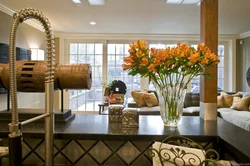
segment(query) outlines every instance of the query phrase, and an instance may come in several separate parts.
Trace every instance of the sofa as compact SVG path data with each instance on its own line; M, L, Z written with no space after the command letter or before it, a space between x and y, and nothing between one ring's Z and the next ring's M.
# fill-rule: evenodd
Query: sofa
M239 92L237 93L225 93L228 97L232 96L236 94L240 96L240 99L247 99L247 103L248 111L244 110L241 109L241 107L237 108L232 108L233 106L225 108L217 108L218 116L231 123L244 129L250 132L250 92ZM200 106L200 95L199 93L195 93L187 92L184 101L183 116L199 116L200 109L199 104ZM145 107L140 107L139 111L139 115L160 115L160 110L159 106L155 106L151 107L143 106ZM133 99L134 98L128 98L127 103L127 107L138 108L137 104L136 103ZM222 96L219 92L218 97L218 102L219 102L219 98ZM156 96L157 98L157 94L154 92Z
M199 106L200 98L198 93L195 93L187 92L185 97L184 102L183 116L199 116ZM138 106L134 99L131 97L127 99L127 107L132 108L140 108L139 111L139 115L160 115L160 109L158 104L158 106L148 107L147 106L139 107ZM148 91L148 93L154 93L157 98L159 98L158 97L155 91Z

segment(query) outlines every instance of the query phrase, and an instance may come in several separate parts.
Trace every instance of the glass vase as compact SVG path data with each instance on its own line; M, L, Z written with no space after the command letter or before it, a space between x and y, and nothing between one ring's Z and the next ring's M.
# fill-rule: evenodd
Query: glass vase
M181 118L183 113L183 109L184 101L186 93L186 88L180 84L175 83L170 86L169 84L165 85L160 85L154 82L153 81L154 86L155 86L158 97L159 104L160 110L160 114L165 126L176 127L177 127L178 124Z

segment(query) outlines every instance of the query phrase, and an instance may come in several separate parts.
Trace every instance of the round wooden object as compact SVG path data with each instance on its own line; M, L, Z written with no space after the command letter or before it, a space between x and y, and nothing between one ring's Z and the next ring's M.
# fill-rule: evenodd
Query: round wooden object
M54 86L55 89L90 89L92 83L91 66L88 64L65 64L61 65L57 64L55 65ZM22 92L45 92L45 75L47 68L46 62L40 61L16 61L16 66L17 90L17 91ZM4 86L9 90L9 64L0 65L0 75L2 81ZM2 72L1 71L3 67Z

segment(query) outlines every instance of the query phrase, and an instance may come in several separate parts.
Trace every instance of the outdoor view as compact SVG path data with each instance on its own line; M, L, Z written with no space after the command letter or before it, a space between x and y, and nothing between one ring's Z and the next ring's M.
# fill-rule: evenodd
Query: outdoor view
M121 80L126 84L127 88L127 92L125 98L131 97L131 90L140 90L140 77L139 75L132 77L130 74L129 76L127 71L123 71L122 68L123 58L128 55L129 43L123 44L111 43L107 44L107 55L103 51L104 43L70 43L70 63L89 63L92 67L92 74L93 78L92 83L92 88L89 90L69 90L69 106L71 110L78 111L99 111L98 103L99 104L103 102L103 82L109 83L115 80ZM221 61L218 66L218 91L222 91L224 88L224 45L218 45L218 55ZM199 93L199 77L195 77L191 82L191 91L195 93ZM149 48L160 48L175 47L177 44L149 44ZM154 86L151 82L148 89L154 90ZM107 64L102 64L106 57ZM104 76L103 74L106 69L107 76ZM190 45L196 48L198 45Z
M92 67L92 86L91 90L69 90L69 105L70 109L74 110L75 111L97 111L98 109L98 103L102 103L102 75L103 69L102 65L103 61L103 44L101 43L71 43L70 46L70 63L89 63Z
M218 65L218 84L217 91L220 92L224 90L224 45L219 45L218 48L218 54L220 61L220 63ZM194 78L193 78L191 82L191 92L195 93L199 93L200 91L200 78L199 76ZM198 45L191 45L192 47L197 48Z

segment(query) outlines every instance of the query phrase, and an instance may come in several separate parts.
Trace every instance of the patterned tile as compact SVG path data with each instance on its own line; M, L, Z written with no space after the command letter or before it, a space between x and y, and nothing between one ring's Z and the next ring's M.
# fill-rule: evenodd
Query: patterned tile
M45 160L45 142L44 142L34 151L39 155ZM54 154L56 154L58 150L54 147Z
M31 165L35 163L36 164L43 164L43 161L36 156L38 155L36 155L33 153L27 157L23 162L23 164L31 164Z
M87 150L92 146L93 146L94 143L96 143L96 141L90 140L77 140L82 146L84 148Z
M77 165L86 166L95 166L100 165L96 163L96 161L87 154L88 155L86 155L80 159L77 163Z
M54 141L55 165L66 166L72 165L77 166L93 166L98 165L113 166L122 166L126 165L137 166L145 166L152 165L151 158L147 154L147 148L151 146L152 142L132 141L133 142L119 141L107 141L83 140L61 140L55 139ZM25 137L23 145L23 157L25 157L23 164L26 165L43 164L45 153L45 142L42 142L42 139L26 139ZM209 148L213 147L213 143L202 142L201 145L205 148L209 147ZM4 146L8 146L8 139L3 139ZM7 166L8 159L5 159L4 166ZM34 150L31 154L31 152L34 148Z
M142 156L141 156L130 166L152 166L152 164L146 157Z
M105 162L104 166L125 166L126 164L119 159L120 158L115 155L114 155L106 162Z
M62 139L58 140L60 139L55 139L54 142L54 146L55 144L57 148L58 147L60 149L70 140L64 140Z
M73 162L69 162L62 154L58 154L54 159L54 163L58 164L59 166L59 164L64 166L65 165L70 164Z
M112 151L102 142L100 141L95 145L96 146L92 148L89 153L100 163L102 163L106 158L107 160L107 157L111 155Z
M129 142L128 142L116 153L128 164L130 164L140 153L140 151Z
M71 141L62 151L66 157L67 156L73 163L84 153L86 152L75 142L75 141Z
M28 143L32 148L32 149L36 147L38 143L42 141L44 139L29 139L25 138L24 141Z
M117 150L124 142L125 141L104 141L113 151Z
M137 150L142 151L146 149L147 147L152 145L152 142L148 142L136 141L134 141L130 143L134 143L132 144L134 145L139 149Z
M22 154L23 158L30 152L30 148L24 143L22 145Z

